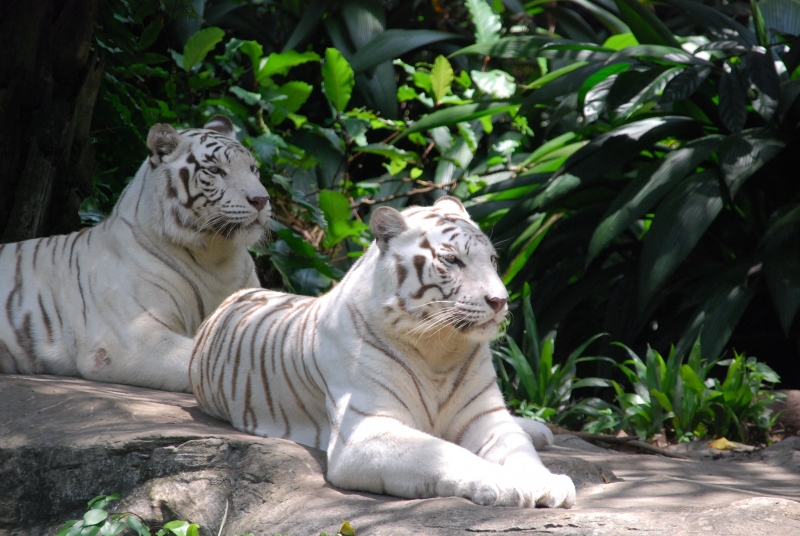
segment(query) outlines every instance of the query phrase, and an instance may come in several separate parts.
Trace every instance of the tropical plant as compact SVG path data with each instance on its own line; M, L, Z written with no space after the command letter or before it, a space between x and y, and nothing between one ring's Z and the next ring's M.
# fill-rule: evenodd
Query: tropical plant
M632 392L616 381L611 381L616 393L616 405L596 399L584 401L584 412L590 417L583 429L591 432L627 430L646 440L665 430L668 438L682 442L712 436L754 443L768 442L768 433L778 416L768 408L781 394L772 390L779 377L770 367L754 358L735 353L734 358L722 361L703 359L699 338L693 345L686 360L673 347L665 360L656 350L648 348L644 360L626 346L616 343L628 353L628 359L617 365L631 387ZM717 365L728 368L722 381L711 374Z
M575 389L594 387L607 387L612 384L607 380L599 378L586 378L580 379L576 377L577 365L582 362L604 360L612 362L609 358L581 356L588 346L604 334L599 334L592 337L571 353L563 363L553 363L555 340L553 333L545 337L540 337L530 301L530 288L526 285L522 301L524 328L521 348L509 334L505 335L506 344L493 349L499 380L510 406L514 407L519 415L537 420L558 423L572 421L582 413L584 402L573 398ZM512 376L503 363L510 365Z
M475 168L470 210L504 247L505 282L518 292L526 281L532 283L534 309L545 332L559 326L559 346L570 351L589 335L603 330L629 345L663 347L677 340L677 354L686 354L703 328L703 357L716 358L730 340L749 307L769 295L784 333L797 339L796 313L800 307L800 245L795 231L800 215L800 190L791 175L800 119L800 48L793 37L800 33L800 2L789 0L752 1L754 31L700 1L668 0L657 16L638 0L580 4L603 6L615 16L608 39L595 41L599 34L581 41L554 36L506 37L459 51L499 58L524 55L539 61L518 112L537 134L528 138L532 153L522 143L502 166ZM737 344L752 347L744 324L735 337ZM526 5L539 9L541 2Z
M168 535L181 536L198 536L199 525L180 520L167 522L154 533L148 525L137 515L130 513L109 513L106 509L107 505L120 498L119 494L97 496L88 502L89 509L80 520L72 520L65 523L58 532L56 536L113 536L119 534L127 529L131 529L134 533L140 536L164 536Z

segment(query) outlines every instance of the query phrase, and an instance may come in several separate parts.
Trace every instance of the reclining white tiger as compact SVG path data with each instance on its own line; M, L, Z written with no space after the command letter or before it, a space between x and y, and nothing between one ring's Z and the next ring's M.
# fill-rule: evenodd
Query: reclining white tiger
M196 334L189 379L201 409L251 434L288 439L327 451L329 482L342 488L417 498L458 495L481 505L570 507L575 502L575 488L568 476L551 474L541 462L529 437L507 410L497 384L488 343L507 314L507 293L496 272L494 248L455 198L442 198L429 208L410 208L401 213L386 206L375 210L369 225L376 240L335 289L317 299L259 289L242 290L229 298L203 324Z
M175 391L189 391L188 367L193 345L192 337L203 319L234 291L259 285L247 247L262 239L270 213L268 193L260 182L257 164L251 153L236 141L232 122L224 116L216 116L202 129L175 130L171 125L155 124L148 133L147 146L150 154L120 198L111 215L98 226L71 234L0 245L0 373L79 375L87 379L128 384Z

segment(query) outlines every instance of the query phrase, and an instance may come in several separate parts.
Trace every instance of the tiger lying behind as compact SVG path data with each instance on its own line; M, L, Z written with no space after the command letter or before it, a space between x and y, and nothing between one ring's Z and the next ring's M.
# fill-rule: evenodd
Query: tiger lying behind
M568 476L551 474L541 462L528 436L507 410L497 384L488 343L507 313L507 293L495 270L495 249L455 198L442 198L429 208L410 208L401 213L388 207L376 209L369 224L376 241L335 288L318 299L258 289L243 290L230 297L203 324L196 335L190 370L191 387L202 409L250 434L284 438L327 451L329 482L341 488L416 498L458 495L481 505L570 507L575 502L575 488Z
M256 160L235 138L232 122L224 116L216 116L202 129L175 130L172 126L157 124L150 129L146 144L150 154L120 198L111 215L98 226L71 234L0 245L0 373L79 375L87 379L178 391L189 391L187 371L193 345L192 337L203 319L234 291L259 285L247 247L261 239L270 214L267 192L260 182Z

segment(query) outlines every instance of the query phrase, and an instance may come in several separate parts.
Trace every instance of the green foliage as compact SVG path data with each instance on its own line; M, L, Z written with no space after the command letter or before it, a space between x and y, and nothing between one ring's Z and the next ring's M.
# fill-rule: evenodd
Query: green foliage
M105 509L108 504L120 498L119 494L97 496L88 503L89 509L80 520L72 520L65 523L58 532L56 536L111 536L119 534L128 529L140 536L164 536L168 535L181 536L198 536L199 525L178 520L167 522L155 532L137 516L131 513L110 513Z
M326 290L363 251L369 240L366 223L376 205L428 204L444 193L461 197L473 216L498 244L503 279L517 297L529 283L533 310L544 333L559 329L559 344L552 366L560 365L594 333L603 332L633 348L665 348L677 340L676 354L686 355L702 328L704 359L719 357L732 336L747 343L748 331L738 326L756 304L771 298L783 333L799 338L800 250L796 232L800 189L788 173L800 118L797 52L792 36L800 33L800 4L794 0L762 0L753 11L755 32L702 2L672 0L654 9L638 0L431 3L310 0L226 5L226 14L205 10L206 24L179 50L170 49L171 12L158 4L103 3L96 39L107 66L94 117L99 162L95 195L84 202L80 213L86 222L99 222L143 158L146 129L156 121L195 127L217 112L233 117L240 140L254 151L274 205L273 242L255 248L264 284L313 295ZM606 375L612 366L596 361L598 374Z
M559 347L570 352L591 334L604 330L629 345L663 347L676 340L678 354L686 354L702 329L704 359L719 357L734 332L751 346L744 326L736 328L754 303L771 297L785 334L798 339L797 312L800 307L800 262L792 252L798 250L794 233L800 190L785 169L796 142L799 119L796 47L790 35L800 34L800 26L788 27L768 0L757 4L756 33L702 2L673 0L656 15L638 0L617 0L612 19L598 12L598 19L616 20L611 37L569 24L565 9L549 11L565 34L547 36L507 37L461 50L466 54L491 52L510 59L523 52L538 58L539 73L531 73L518 113L535 132L514 149L509 164L477 170L468 204L473 214L502 246L503 278L516 294L526 282L533 287L533 307L545 332L567 323L570 332L562 331ZM477 86L491 93L484 81L493 71L471 74ZM528 5L529 15L537 9L546 9L543 2ZM496 106L513 103L516 95L497 100ZM782 38L769 29L781 25ZM758 48L769 40L770 49Z
M534 315L530 303L530 290L526 285L525 294L522 303L525 329L522 338L522 349L511 336L506 335L507 346L496 347L493 351L502 387L511 406L516 408L517 413L528 418L553 422L561 422L582 411L582 404L573 401L573 390L588 387L610 387L610 381L598 378L576 378L576 366L582 362L602 360L614 362L607 358L599 357L581 357L585 349L603 334L597 335L589 339L577 349L562 363L553 363L555 337L549 336L542 339L539 334ZM510 364L514 377L509 377L503 362Z
M721 361L703 359L699 338L693 346L686 361L672 348L666 360L655 350L649 347L644 360L622 344L630 358L617 366L634 391L630 392L620 384L612 380L616 395L616 405L608 404L595 399L587 402L593 417L584 428L591 432L629 430L643 438L649 438L665 429L674 440L683 441L711 436L753 443L767 442L769 431L776 419L769 407L780 395L771 390L780 379L772 369L755 358L737 354L732 359ZM714 377L711 373L716 366L727 367L724 381Z
M325 60L322 71L323 81L323 86L326 95L337 112L343 112L350 100L353 88L355 84L353 71L349 64L343 57L339 51L333 48L328 48L325 53Z

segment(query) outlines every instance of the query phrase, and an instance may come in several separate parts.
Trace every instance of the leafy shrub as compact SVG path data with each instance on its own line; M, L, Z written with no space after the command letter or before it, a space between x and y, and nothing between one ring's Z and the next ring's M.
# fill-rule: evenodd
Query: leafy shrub
M503 246L504 279L517 293L527 281L534 290L533 305L544 331L559 327L560 347L569 352L590 334L603 331L633 347L666 347L675 341L679 355L688 352L702 328L704 358L718 357L738 328L738 341L753 341L746 329L737 327L749 307L771 299L779 322L771 328L797 338L796 314L800 306L797 233L800 193L792 173L800 114L797 27L792 27L785 13L800 13L800 1L763 0L754 31L699 1L671 0L657 10L662 22L638 0L615 0L616 10L605 1L585 5L608 7L613 15L609 38L596 33L585 41L553 35L511 36L460 51L504 58L505 51L537 57L541 71L530 76L519 112L534 130L529 153L524 144L511 156L510 174L503 178L482 174L485 186L472 192L472 211Z
M530 289L526 285L522 305L525 328L522 338L522 348L507 334L505 338L507 345L499 346L493 349L496 365L502 387L510 404L519 415L537 420L560 423L580 416L584 410L583 401L577 403L573 398L573 390L588 387L607 387L611 385L608 380L597 378L576 378L577 363L600 360L614 361L604 357L581 357L585 349L604 334L599 334L591 338L570 354L566 361L554 364L553 360L555 336L540 337L530 302ZM510 365L514 375L510 377L503 363Z
M90 509L86 512L81 520L72 520L65 523L58 532L56 536L113 536L119 534L127 529L131 529L134 533L140 536L165 536L169 535L180 536L198 536L199 525L183 521L171 521L165 524L155 533L136 515L131 513L110 513L105 509L108 504L120 498L119 494L97 496L88 502Z
M617 366L633 388L631 393L615 380L611 382L616 393L616 405L594 399L584 402L584 411L591 416L584 429L591 432L629 430L643 438L649 438L665 429L671 438L681 441L712 436L753 443L767 442L769 431L776 419L769 407L781 394L771 390L780 377L769 367L755 358L737 354L729 360L707 360L702 357L699 338L693 346L686 361L672 348L666 360L656 351L649 347L644 360L622 344L630 358ZM711 376L715 366L728 367L723 381Z

